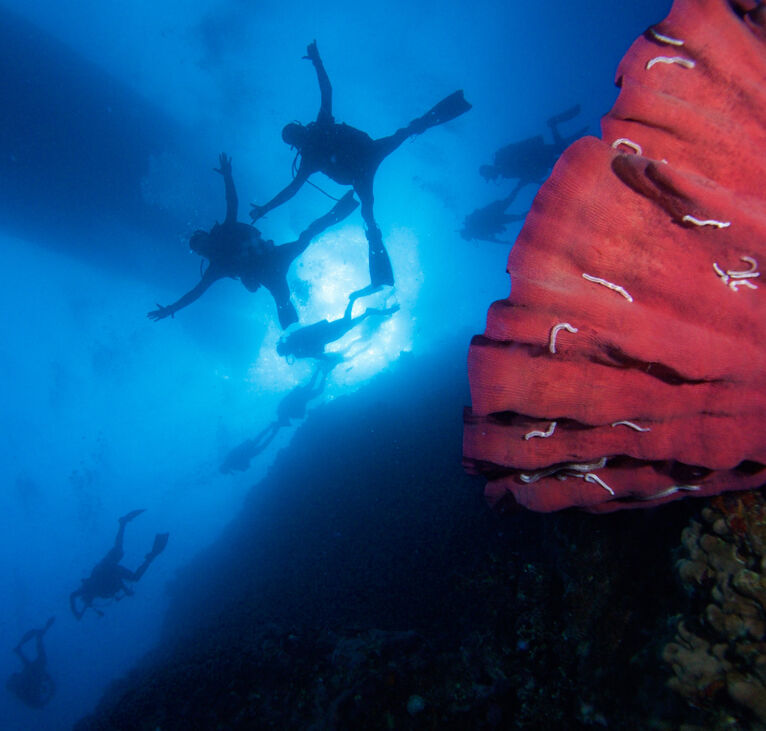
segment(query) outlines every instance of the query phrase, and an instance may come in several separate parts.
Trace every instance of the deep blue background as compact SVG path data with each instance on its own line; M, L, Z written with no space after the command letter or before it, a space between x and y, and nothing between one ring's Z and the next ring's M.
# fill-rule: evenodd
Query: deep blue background
M65 728L93 706L104 687L151 647L162 620L166 586L177 570L219 535L292 432L286 428L248 473L224 477L217 468L227 451L268 424L281 397L310 374L308 364L288 365L273 352L279 332L267 293L249 294L235 281L222 282L174 319L152 324L144 313L174 300L197 281L200 261L188 252L188 234L224 217L223 185L213 169L222 150L232 155L243 221L251 201L264 202L289 181L292 153L279 137L284 122L313 120L320 103L315 74L303 57L307 43L316 38L334 89L334 116L379 137L391 132L458 87L474 105L469 114L403 145L380 169L376 182L376 213L393 260L401 311L375 334L375 341L332 375L323 400L353 391L405 352L454 352L454 338L482 330L488 304L507 294L506 245L464 242L456 232L467 213L510 191L510 183L486 184L477 172L499 146L544 132L546 118L578 102L583 114L564 131L588 124L592 134L615 98L614 70L633 39L668 13L669 0L620 5L599 0L537 4L477 0L471 3L233 2L116 2L64 0L0 4L0 235L4 280L0 334L3 489L0 564L0 674L5 679L18 665L10 650L26 629L58 616L45 642L59 693L44 711L29 711L3 690L0 723L4 729ZM303 323L341 316L348 292L366 282L366 247L357 213L311 248L290 274ZM127 530L125 565L136 567L157 531L171 531L169 547L137 587L136 596L76 623L68 610L67 597L112 543L118 516L136 507L148 508ZM261 221L265 233L279 242L291 240L331 202L306 186L293 200ZM336 196L341 189L318 176L315 182Z

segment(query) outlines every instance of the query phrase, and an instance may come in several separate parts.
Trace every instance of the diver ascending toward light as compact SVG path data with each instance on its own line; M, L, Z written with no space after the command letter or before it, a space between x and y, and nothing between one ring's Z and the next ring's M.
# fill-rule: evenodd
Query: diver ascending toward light
M139 508L119 518L119 527L113 547L107 554L94 568L88 578L82 580L82 586L70 594L70 607L75 617L79 620L89 608L93 608L99 615L103 614L93 606L94 599L99 598L120 600L126 596L130 596L134 593L124 582L138 582L156 557L163 551L167 544L169 533L160 533L156 535L152 549L147 553L143 562L134 572L119 564L123 556L123 538L126 524L145 511Z
M231 159L222 153L219 158L220 168L214 169L224 177L227 208L224 224L216 223L210 231L195 231L190 240L191 250L208 259L209 264L198 284L176 302L148 313L149 319L158 320L171 316L197 299L217 280L225 278L238 278L249 291L256 292L262 284L270 291L276 303L279 321L283 329L298 321L298 315L290 299L290 293L286 278L288 270L293 261L304 252L314 238L349 215L358 205L351 190L325 215L316 220L293 242L277 246L270 240L265 240L257 228L237 221L238 200L232 174Z
M464 98L462 90L457 91L445 98L424 115L414 120L388 137L373 139L366 133L349 125L336 123L332 113L332 88L314 40L307 48L307 58L313 63L318 79L321 96L320 110L315 121L307 125L288 123L282 130L282 139L297 151L300 161L291 183L265 204L252 206L251 217L254 221L291 198L314 173L321 172L339 184L351 184L361 203L361 212L365 223L369 250L370 285L363 293L371 292L385 285L394 284L394 278L389 258L382 239L382 234L374 218L373 206L374 200L373 188L374 176L381 162L410 136L419 135L431 127L442 124L459 116L472 107Z

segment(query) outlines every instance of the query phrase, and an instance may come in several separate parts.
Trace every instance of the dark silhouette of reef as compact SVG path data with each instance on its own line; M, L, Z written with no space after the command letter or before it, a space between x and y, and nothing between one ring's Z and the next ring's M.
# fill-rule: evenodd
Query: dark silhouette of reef
M544 515L518 511L492 513L482 501L482 483L464 474L460 464L463 406L467 401L464 337L460 346L419 358L407 357L357 393L314 409L266 478L253 488L240 514L215 546L193 561L175 581L161 645L127 676L109 689L94 713L77 724L77 731L120 729L499 729L674 728L697 719L678 696L664 687L671 673L660 656L688 602L673 567L685 523L703 504L690 499L658 509L599 516L575 512Z

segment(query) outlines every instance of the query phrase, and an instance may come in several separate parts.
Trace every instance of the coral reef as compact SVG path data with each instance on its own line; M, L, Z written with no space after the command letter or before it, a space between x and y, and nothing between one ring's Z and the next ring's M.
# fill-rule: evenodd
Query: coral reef
M688 700L690 704L709 713L711 726L723 728L735 723L737 728L766 729L766 501L760 491L747 493L729 494L717 497L701 512L702 522L694 521L683 531L682 542L689 556L678 563L681 580L692 596L694 609L690 616L679 622L675 641L666 646L662 657L672 666L674 674L668 685Z

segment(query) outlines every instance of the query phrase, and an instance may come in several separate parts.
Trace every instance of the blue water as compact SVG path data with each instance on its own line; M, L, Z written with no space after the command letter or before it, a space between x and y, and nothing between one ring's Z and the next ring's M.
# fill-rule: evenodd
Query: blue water
M57 616L44 641L58 693L44 710L29 710L4 690L0 702L0 728L14 730L67 728L94 706L107 684L124 673L156 642L166 604L165 588L177 571L218 537L297 427L285 427L245 473L222 474L218 467L231 449L273 422L280 399L311 376L310 363L288 363L274 352L280 331L268 292L249 293L235 280L222 281L174 318L152 323L145 313L177 299L199 280L199 258L188 252L188 235L225 217L223 185L215 171L221 150L231 155L243 222L252 202L263 203L289 182L293 154L279 136L285 122L313 120L320 104L315 74L303 53L315 38L332 83L334 116L379 138L392 132L456 89L463 89L474 109L460 118L407 142L385 161L376 176L376 212L397 278L396 293L369 304L399 303L401 310L377 328L354 332L340 345L351 357L329 375L325 389L309 407L356 391L406 353L429 354L483 328L487 305L509 292L505 264L509 245L463 241L457 232L466 214L508 193L510 182L486 183L477 172L503 144L547 132L546 118L578 103L582 113L562 128L565 133L586 125L593 134L615 98L614 70L633 39L668 13L669 0L619 5L600 0L575 3L421 2L200 2L66 2L0 3L0 23L16 42L6 42L0 132L0 234L4 280L0 326L3 432L0 441L4 471L0 544L0 674L4 679L20 667L11 650L25 631ZM293 267L289 279L302 324L342 316L348 293L367 284L366 243L358 211L319 239ZM119 516L135 508L148 509L126 529L124 565L135 569L158 532L170 532L169 546L135 587L136 595L76 621L67 607L70 593L112 545ZM333 204L324 194L306 185L297 196L257 224L277 244L291 240ZM336 198L344 189L317 175L313 181ZM523 213L535 191L526 190L513 209ZM506 235L511 242L521 224L512 224Z

